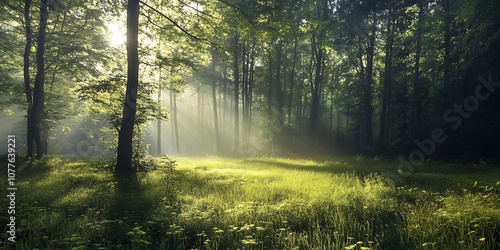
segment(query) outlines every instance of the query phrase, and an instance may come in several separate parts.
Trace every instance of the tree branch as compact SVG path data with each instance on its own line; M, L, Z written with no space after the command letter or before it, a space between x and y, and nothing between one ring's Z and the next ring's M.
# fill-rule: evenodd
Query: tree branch
M149 8L158 14L166 19L185 34L191 38L198 41L223 49L221 46L211 41L206 39L200 38L192 34L182 27L176 22L172 19L160 11L153 7L142 1L139 1L141 4Z
M251 25L255 25L254 24L247 14L247 13L242 10L237 6L234 4L228 2L224 0L218 0L218 1L231 7L239 11L248 21Z

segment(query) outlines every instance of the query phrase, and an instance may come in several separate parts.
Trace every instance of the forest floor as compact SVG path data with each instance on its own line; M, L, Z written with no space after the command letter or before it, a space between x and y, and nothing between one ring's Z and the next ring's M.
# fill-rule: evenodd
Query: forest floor
M132 176L115 176L110 170L112 163L105 160L73 160L63 157L48 157L30 166L24 166L16 175L16 249L500 249L500 167L486 164L461 164L425 163L403 177L397 173L398 161L350 157L315 159L259 158L235 159L210 157L200 158L177 158L177 167L173 170L161 166L160 159L155 159L161 167ZM0 248L9 249L14 245L7 242L6 228L2 234ZM3 213L7 213L8 201L4 196L0 203ZM0 216L2 225L9 224L9 216ZM1 188L6 192L6 182L2 181Z

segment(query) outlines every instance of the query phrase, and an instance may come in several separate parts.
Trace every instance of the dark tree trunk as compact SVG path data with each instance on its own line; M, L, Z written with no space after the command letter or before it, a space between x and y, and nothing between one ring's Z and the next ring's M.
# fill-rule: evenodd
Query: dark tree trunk
M369 44L367 50L366 85L364 93L364 130L365 128L363 146L367 148L371 147L373 138L372 119L373 114L372 101L373 96L372 89L374 84L373 73L373 62L375 42L376 30L376 25L377 21L375 12L373 14L373 19L372 30L371 35L369 39Z
M274 83L275 89L275 93L277 96L277 100L278 108L277 106L278 116L278 126L281 128L284 124L284 100L281 81L281 70L282 66L283 48L283 42L280 38L278 45L277 54L276 76L276 82Z
M451 59L450 55L451 49L451 25L452 19L451 12L450 7L451 9L451 4L450 0L443 0L443 9L445 14L444 21L444 65L443 88L444 102L443 104L444 108L449 107L452 103L452 98L453 94L452 91L452 87L450 83Z
M329 137L332 138L333 136L333 124L334 102L334 90L335 89L331 88L330 93L330 106L329 123Z
M248 89L247 98L246 96L247 102L246 101L247 109L247 136L249 139L251 134L252 116L252 112L253 94L254 82L255 60L255 45L256 41L257 40L253 39L252 43L249 73Z
M132 147L133 133L137 108L136 105L137 98L139 61L138 54L138 32L139 10L139 0L128 0L127 13L127 61L128 65L127 74L127 81L126 90L121 128L119 132L117 155L117 164L115 170L118 172L133 172L132 159Z
M271 145L271 150L273 156L274 154L274 136L275 136L273 109L272 110L273 100L273 83L272 85L273 79L273 60L272 49L270 49L268 55L268 73L267 88L268 92L267 99L267 105L268 125L269 141ZM271 47L271 43L270 42L269 47Z
M242 59L243 67L243 83L242 94L243 104L242 102L243 110L243 136L245 144L249 144L251 129L251 116L252 100L252 96L254 76L255 52L255 39L252 38L252 42L247 41L243 54L244 55Z
M358 151L361 150L364 144L364 131L365 133L364 125L365 109L364 111L365 103L365 96L364 92L362 92L363 94L359 100L359 111L357 115L357 126L358 126L356 130L357 132L357 144L356 146ZM366 81L365 67L363 59L363 51L362 47L360 47L358 53L358 59L360 67L359 73L360 77L360 85L363 91L365 91Z
M297 56L298 39L296 38L294 42L294 49L292 62L292 66L290 74L290 82L289 93L287 111L288 119L288 124L291 124L292 111L293 101L294 80L295 74L295 68Z
M338 98L337 96L335 99L336 118L336 133L339 134L340 134L341 123L341 119L340 106L338 100L337 102Z
M322 69L324 62L324 57L323 59L324 54L323 49L321 45L317 40L317 38L313 35L311 40L313 63L314 61L314 80L310 82L311 94L311 99L310 122L310 130L312 137L315 137L318 128L319 116L319 108L321 92L322 84ZM312 138L313 140L316 138Z
M424 8L424 4L423 0L419 0L419 10L417 23L417 27L416 53L415 58L414 79L413 83L412 104L411 120L410 133L410 142L416 137L418 132L420 128L421 116L421 94L420 71L421 43L422 37L423 16Z
M26 43L25 41L24 60L24 68L23 66L24 80L25 93L27 100L27 157L32 159L33 155L33 148L34 144L33 137L33 123L31 119L31 115L33 103L33 99L31 87L30 82L30 74L29 70L30 60L30 53L32 44L32 37L31 22L29 13L29 9L31 4L31 0L26 0L24 8L25 34Z
M392 57L393 35L392 22L391 10L389 10L387 24L387 29L385 55L384 83L383 88L383 94L381 111L380 118L380 130L379 139L383 145L386 145L388 140L387 125L389 109L389 102L391 97L392 87Z
M44 93L45 71L44 53L45 49L45 37L48 15L47 8L47 4L48 0L40 0L40 22L37 46L36 58L37 72L35 79L33 94L33 107L31 111L32 133L36 147L37 154L36 158L41 158L44 153L43 144L41 137L41 130L43 121L44 113L44 107L45 97Z

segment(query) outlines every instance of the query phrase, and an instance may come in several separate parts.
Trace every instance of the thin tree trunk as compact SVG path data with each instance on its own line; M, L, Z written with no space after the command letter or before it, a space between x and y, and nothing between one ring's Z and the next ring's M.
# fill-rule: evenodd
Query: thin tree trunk
M369 42L369 45L367 49L367 66L366 71L367 75L366 80L366 84L364 100L364 109L365 114L364 125L365 130L364 133L365 136L363 144L364 147L371 147L373 137L372 120L373 113L372 102L372 89L374 84L373 73L373 62L375 42L376 30L376 25L377 21L375 12L373 14L373 18L372 31Z
M197 97L198 103L197 101L198 111L198 118L199 128L198 132L199 134L199 138L202 138L203 136L203 129L204 125L203 116L203 99L202 95L200 91L201 85L198 89L197 93Z
M245 41L242 47L241 59L242 65L242 76L241 83L242 115L242 137L244 144L247 140L247 98L246 100L248 89L248 83L249 63L248 58L249 60L248 49L248 41L249 40Z
M177 154L179 154L181 153L180 148L179 136L178 125L178 118L177 107L176 96L176 92L174 89L173 94L173 99L172 97L173 102L174 120L174 126L175 138Z
M240 144L239 137L239 104L238 106L239 100L239 64L238 60L239 51L238 47L239 41L239 35L237 30L235 30L234 45L235 46L234 51L233 57L234 61L234 117L235 125L234 151L238 153L239 147L239 142Z
M295 38L294 44L294 48L292 64L292 68L290 74L290 83L289 94L287 111L288 117L287 116L288 124L291 124L292 109L293 103L293 98L294 82L295 72L295 68L297 57L298 38Z
M127 13L127 60L128 64L126 93L124 102L123 117L120 131L119 132L117 155L117 159L116 172L128 172L133 171L132 164L132 147L133 133L136 114L136 102L137 97L139 61L138 54L138 32L139 10L139 0L128 0Z
M357 139L357 148L358 152L362 147L364 142L364 131L365 133L364 125L365 125L363 121L365 116L364 112L365 112L364 108L365 98L364 99L365 95L363 92L363 96L359 99L359 111L357 115L358 116ZM364 91L366 91L366 80L365 69L363 59L363 53L362 48L359 48L358 57L360 68L360 79L361 85Z
M333 136L333 122L334 100L334 89L332 88L330 92L330 107L329 124L329 137L332 138Z
M219 121L217 108L217 104L216 83L216 65L215 67L216 61L216 51L212 49L212 93L213 109L215 137L215 152L216 154L220 154L220 144L219 125Z
M280 38L278 45L277 54L276 76L276 82L274 83L275 89L275 93L277 96L277 106L278 116L278 126L281 128L284 124L284 102L282 86L281 81L282 55L283 57L283 42Z
M420 71L420 67L421 45L422 35L423 19L424 5L423 0L419 0L419 10L417 24L417 29L416 53L415 58L414 79L413 83L412 104L411 120L410 135L410 142L416 137L418 132L420 128L421 116L421 94Z
M222 115L221 113L222 119L222 123L221 130L226 131L226 129L228 126L228 110L229 110L228 106L228 102L227 98L228 94L228 86L227 71L227 67L226 63L224 63L222 64L223 84L223 102Z
M162 97L162 65L160 62L159 66L159 70L158 75L159 73L158 84L158 101L159 105L158 110L159 115L161 114L162 104L163 106ZM157 119L157 156L161 156L162 152L162 123L161 119ZM158 37L158 53L162 52L161 51L161 37ZM162 1L160 0L160 11L162 11Z
M379 139L383 145L386 145L388 141L387 134L388 111L389 107L389 102L391 97L392 87L392 55L393 37L394 29L392 29L392 22L391 10L389 10L387 24L387 34L386 39L387 39L385 51L384 81L383 92L382 104L380 118L380 130Z
M169 103L170 109L173 113L174 109L174 89L173 82L171 82L170 84ZM171 138L173 138L175 140L175 122L173 115L175 114L172 114L172 118L170 119L171 123ZM171 75L173 74L171 71ZM199 108L198 106L198 110L199 112ZM174 144L175 142L174 140Z
M273 79L273 59L272 50L270 48L269 52L268 57L269 64L268 65L268 75L267 88L268 92L267 99L267 106L268 124L269 140L271 144L272 149L274 149L274 121L272 105L273 105L273 87L272 83ZM271 44L268 47L271 48Z
M255 64L255 42L256 44L255 37L252 41L252 45L250 58L249 79L248 84L247 101L246 105L247 105L247 144L249 144L250 136L251 136L252 114L253 92Z
M340 134L341 124L341 116L339 104L337 100L337 94L335 98L336 102L335 100L336 117L336 133L339 134Z
M162 123L161 119L158 119L157 122L157 156L161 156L162 148ZM162 105L162 95L161 97L162 91L162 77L161 72L162 68L160 63L159 70L159 75L158 96L158 100L159 104L158 111L159 115L161 113Z
M443 83L444 107L448 107L452 102L451 98L452 94L452 90L450 82L451 60L450 54L451 50L451 25L452 19L451 12L450 7L451 9L451 4L450 0L443 0L443 9L445 14L444 21L444 70Z

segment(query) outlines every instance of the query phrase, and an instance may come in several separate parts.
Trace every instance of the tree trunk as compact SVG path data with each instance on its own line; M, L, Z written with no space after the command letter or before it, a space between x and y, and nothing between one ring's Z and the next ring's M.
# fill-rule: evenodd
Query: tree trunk
M176 91L174 88L172 96L173 108L173 117L174 133L176 146L177 154L180 154L180 144L179 140L178 121L177 105L176 98ZM203 109L203 104L202 107Z
M367 148L371 147L373 137L372 120L373 113L372 102L372 89L374 84L373 73L373 63L374 51L376 32L376 25L377 21L376 17L376 13L373 13L373 19L372 30L371 35L369 39L369 45L367 49L367 60L366 75L367 73L366 81L366 85L364 94L364 114L365 112L364 121L364 129L365 127L364 135L365 137L363 142L363 146Z
M161 156L162 152L162 123L161 119L158 119L157 122L157 151L156 155L159 156ZM162 68L160 63L159 70L159 76L158 83L159 81L158 90L158 100L159 104L158 111L159 115L161 113L162 105L162 95L161 97L162 91L162 79L161 72Z
M228 120L229 122L228 115L228 109L229 111L228 102L228 97L227 99L228 93L228 87L227 68L227 64L223 62L222 66L223 82L223 91L222 89L223 95L223 106L221 114L222 118L221 130L225 132L228 125ZM224 144L224 148L226 148L226 144Z
M356 132L357 130L357 144L356 146L358 151L361 150L364 144L365 137L364 133L365 131L364 127L365 123L362 121L364 121L365 113L364 115L365 109L364 111L365 103L365 95L364 92L362 96L359 100L359 111L357 115L357 120L358 126ZM358 59L360 67L359 73L360 77L360 83L361 89L362 87L365 92L366 81L365 68L363 58L363 50L361 46L360 47L358 53Z
M173 82L170 83L169 101L170 110L173 112L174 108L174 89ZM174 114L172 114L172 118L170 119L171 123L171 138L173 138L175 140L175 124ZM200 108L198 104L198 106L198 115ZM172 76L172 72L171 70L171 74ZM174 140L174 144L175 142Z
M334 90L335 89L331 88L330 93L330 106L329 123L329 138L331 139L333 136L333 123L334 99Z
M132 145L133 135L136 113L136 104L137 98L139 61L138 54L138 32L139 10L139 0L128 0L127 13L127 61L128 65L127 74L127 81L126 90L121 128L119 132L117 155L117 164L115 170L118 172L129 172L133 171L132 160Z
M410 135L409 141L412 141L416 137L418 132L420 128L421 116L421 94L420 71L420 65L421 47L422 33L423 19L424 5L423 0L419 0L419 10L417 24L417 29L416 53L415 58L414 79L413 83L412 104L411 120Z
M44 114L44 109L45 95L44 91L45 73L44 50L45 52L45 35L47 23L48 15L47 8L47 4L48 0L40 0L40 22L38 38L38 43L36 55L37 74L36 74L34 87L33 100L33 107L31 111L32 133L36 145L37 157L38 159L42 157L44 153L43 144L41 137L41 131Z
M241 91L242 109L242 139L245 145L247 138L247 94L248 90L249 72L249 60L248 41L249 40L245 41L242 47L241 59L242 67Z
M212 90L213 110L214 121L215 139L215 152L216 154L220 154L220 143L219 126L219 122L217 106L216 84L216 51L212 49L212 78L211 76L212 84Z
M443 10L445 14L444 21L444 63L443 90L444 100L443 107L445 108L449 107L452 103L452 87L450 83L451 59L450 55L451 49L451 25L452 19L451 12L450 7L451 9L451 4L450 0L443 0L442 2L443 6Z
M338 93L335 98L335 102L336 116L336 133L339 134L340 134L341 124L341 116L339 104L338 99Z
M288 124L291 124L292 109L293 103L293 92L294 86L295 68L297 56L298 39L296 38L294 42L294 48L292 64L292 68L290 74L290 82L289 93L287 111L288 119Z
M274 125L274 121L272 105L273 105L273 83L272 85L273 77L273 59L272 50L273 49L269 49L268 60L269 61L268 68L268 75L267 88L268 92L267 101L267 105L268 125L269 141L270 141L272 149L274 149L274 130L275 132ZM271 48L271 44L268 46Z
M322 69L324 62L324 52L322 47L320 43L319 44L315 36L313 35L311 40L313 63L314 61L314 81L311 82L311 97L310 124L310 131L312 136L315 137L318 128L319 116L319 108L321 92L322 84ZM314 140L316 138L310 138Z
M276 76L276 82L274 83L275 89L275 94L277 95L277 99L278 123L279 128L283 127L284 123L284 102L282 86L281 81L281 70L282 66L283 48L283 42L280 38L278 45L277 54Z
M388 141L387 125L389 109L389 104L391 96L392 88L392 55L393 37L394 29L392 29L392 22L391 10L389 10L387 24L387 30L385 54L384 79L383 94L381 111L380 118L380 130L379 139L383 145L386 145Z
M203 130L204 126L203 115L203 97L200 91L201 86L199 86L197 90L197 108L199 128L198 133L199 134L198 137L201 138L203 137ZM173 100L172 102L172 111L173 109Z
M239 142L240 144L239 137L239 104L238 106L239 100L239 64L238 60L239 52L238 46L239 42L239 35L237 30L235 30L234 45L234 52L233 56L234 62L234 113L235 129L234 148L234 152L238 152L239 148Z
M31 0L26 0L24 8L25 34L26 44L25 42L24 59L24 68L23 66L24 80L25 93L27 100L27 157L32 159L33 155L33 148L34 144L33 137L33 123L31 119L31 114L32 110L33 100L32 92L30 82L30 74L29 70L30 60L30 55L32 39L31 22L29 13L29 9L31 4Z
M250 59L249 77L248 86L247 101L246 106L247 104L247 136L248 140L247 143L249 143L251 132L252 118L252 114L253 92L254 82L255 60L255 44L256 42L255 37L252 42L251 54Z

